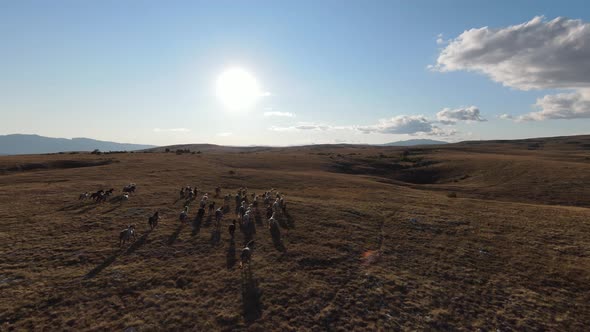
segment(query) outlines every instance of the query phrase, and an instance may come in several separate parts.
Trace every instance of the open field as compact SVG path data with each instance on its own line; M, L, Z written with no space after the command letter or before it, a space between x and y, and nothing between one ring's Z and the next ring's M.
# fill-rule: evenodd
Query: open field
M199 154L149 153L127 153L103 155L69 154L0 157L0 330L109 330L148 331L171 330L335 331L366 330L521 330L584 331L590 318L590 136L543 140L475 143L406 149L392 147L334 146L246 149L210 147ZM281 222L285 251L275 248L263 217L256 222L256 245L250 270L240 271L237 260L245 239L239 231L233 246L225 227L234 213L225 215L219 241L215 240L214 226L207 216L195 234L177 219L185 201L178 200L178 190L185 185L197 186L211 193L220 185L224 194L245 186L257 194L273 187L284 193L289 207ZM79 193L114 187L118 196L122 187L134 181L139 189L125 202L78 201ZM119 250L118 233L128 224L135 224L139 233L136 242ZM157 228L150 233L146 218L158 209L163 218ZM194 201L189 212L194 219L197 207Z

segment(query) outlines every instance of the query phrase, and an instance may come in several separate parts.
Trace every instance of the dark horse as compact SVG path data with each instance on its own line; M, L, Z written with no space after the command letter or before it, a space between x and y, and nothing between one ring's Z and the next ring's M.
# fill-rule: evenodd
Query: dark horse
M156 211L153 216L149 217L148 221L150 228L151 229L153 230L157 225L160 218L159 213L159 211Z
M128 185L123 188L123 192L126 193L134 193L136 189L136 185L135 184L131 184L129 185Z

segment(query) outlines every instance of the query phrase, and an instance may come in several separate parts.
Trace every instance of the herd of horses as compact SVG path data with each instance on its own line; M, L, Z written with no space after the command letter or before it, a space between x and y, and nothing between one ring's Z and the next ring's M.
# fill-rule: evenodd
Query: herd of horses
M79 195L79 200L84 200L89 199L93 200L98 203L106 202L108 198L112 195L115 189L112 188L107 190L102 189L92 193L88 192L85 192ZM131 183L127 185L122 189L123 195L122 193L121 199L125 200L129 198L129 194L135 192L136 188L136 183Z
M204 192L198 204L199 208L195 220L201 220L205 215L205 210L207 206L209 216L215 217L215 223L218 230L225 214L229 212L232 195L235 200L235 209L236 217L226 227L232 241L234 240L235 232L238 228L243 231L248 241L241 251L239 268L242 268L250 263L254 244L252 238L254 216L259 214L259 207L262 202L265 207L268 228L275 244L280 241L280 229L278 221L279 216L286 214L286 204L284 196L273 188L260 196L254 193L248 194L248 188L240 188L235 195L228 194L223 197L223 205L215 210L215 201L209 198L209 194ZM199 189L187 186L180 189L180 199L185 199L185 205L179 216L179 221L183 223L190 223L189 210L190 203L198 197ZM102 189L92 193L85 192L79 195L79 200L91 199L97 202L103 202L114 193L114 188L107 190ZM136 241L135 225L131 224L119 232L119 247L123 247L127 242ZM158 210L153 215L149 216L148 223L150 230L154 230L158 224L161 218ZM123 188L122 199L128 199L130 193L135 193L137 188L136 183L130 183ZM216 187L214 198L221 198L221 187Z

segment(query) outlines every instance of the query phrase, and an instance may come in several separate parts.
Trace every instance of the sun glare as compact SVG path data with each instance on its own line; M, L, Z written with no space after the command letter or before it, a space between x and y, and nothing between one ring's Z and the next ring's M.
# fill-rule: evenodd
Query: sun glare
M216 90L217 96L228 109L235 110L246 110L254 105L256 102L263 94L257 81L253 75L241 68L231 68L226 70L218 77L217 81Z

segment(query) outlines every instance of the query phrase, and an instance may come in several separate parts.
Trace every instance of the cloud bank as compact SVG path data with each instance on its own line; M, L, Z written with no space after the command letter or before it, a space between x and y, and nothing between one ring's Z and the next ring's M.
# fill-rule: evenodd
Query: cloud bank
M482 122L487 120L481 117L479 108L475 106L470 106L468 107L459 108L455 109L445 108L436 114L437 120L444 124L453 124L459 121L471 121Z
M540 111L531 112L525 115L518 117L517 120L522 121L537 121L549 119L567 119L590 118L590 89L584 89L569 93L563 93L552 95L547 95L539 99L538 98L534 106Z
M422 115L401 115L392 118L379 120L376 124L363 126L356 125L346 126L335 126L323 124L309 123L301 123L292 126L282 127L272 126L268 130L279 131L298 131L315 130L319 131L338 130L348 130L357 131L366 134L400 134L413 135L448 136L456 135L457 131L450 128L441 128L436 125L436 121L431 120Z
M281 117L295 117L295 114L294 114L290 112L269 111L265 112L264 111L264 116L269 117L274 117L272 116Z
M496 29L485 27L466 30L456 38L450 40L440 53L435 64L429 68L440 72L463 71L478 72L505 86L520 90L561 89L570 90L569 92L550 95L539 98L534 106L539 110L519 117L515 117L515 121L529 121L536 120L586 118L590 117L590 50L590 24L577 20L559 17L549 21L542 16L538 16L525 23Z

